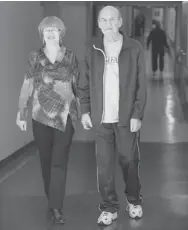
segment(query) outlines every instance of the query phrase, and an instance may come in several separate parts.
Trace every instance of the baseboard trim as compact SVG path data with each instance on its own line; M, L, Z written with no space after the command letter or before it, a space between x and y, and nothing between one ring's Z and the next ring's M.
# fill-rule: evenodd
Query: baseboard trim
M10 155L4 159L0 161L0 171L2 170L8 165L12 163L20 157L23 156L24 153L26 158L29 154L30 156L30 151L27 150L29 150L35 146L34 141L32 141L30 142Z

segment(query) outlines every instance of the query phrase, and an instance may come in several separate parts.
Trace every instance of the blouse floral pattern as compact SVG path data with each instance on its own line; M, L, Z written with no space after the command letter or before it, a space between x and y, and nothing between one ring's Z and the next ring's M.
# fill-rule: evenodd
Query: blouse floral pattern
M28 61L28 68L26 73L24 79L21 90L19 100L20 120L27 120L29 102L31 102L32 106L32 118L37 121L48 126L58 129L62 131L65 131L67 119L67 116L70 115L72 123L75 128L76 121L81 117L80 109L78 87L78 81L80 75L78 65L78 61L75 55L72 51L67 50L66 48L62 48L58 55L58 57L54 64L51 63L44 52L43 47L38 51L34 51L30 53Z

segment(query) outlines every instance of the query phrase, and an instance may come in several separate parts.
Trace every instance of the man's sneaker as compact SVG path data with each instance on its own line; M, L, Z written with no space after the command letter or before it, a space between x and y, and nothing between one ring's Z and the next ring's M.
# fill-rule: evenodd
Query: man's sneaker
M118 216L117 212L114 213L103 211L100 215L97 221L98 224L101 225L105 225L105 226L113 224L111 223L118 218Z
M142 218L143 214L142 206L140 205L134 205L128 202L127 208L125 209L129 212L129 216L134 219L138 219Z

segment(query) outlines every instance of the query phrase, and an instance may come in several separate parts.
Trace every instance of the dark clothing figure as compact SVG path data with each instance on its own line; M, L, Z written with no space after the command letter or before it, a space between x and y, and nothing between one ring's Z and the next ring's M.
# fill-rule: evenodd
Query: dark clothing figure
M69 114L67 119L66 130L63 132L59 130L49 126L43 124L33 119L32 121L33 129L34 139L39 150L39 154L43 180L44 182L44 187L47 198L48 198L49 206L52 209L63 209L63 203L65 195L65 190L67 174L67 169L69 157L70 147L72 142L72 138L74 133L74 130L71 119Z
M144 15L140 15L142 14L138 15L135 19L135 37L139 37L144 35L145 22L145 18Z
M158 56L159 58L159 68L162 73L164 69L164 62L165 46L169 51L169 47L167 41L166 35L164 31L164 30L161 29L158 24L153 23L154 26L155 24L155 27L150 33L147 40L147 50L151 42L152 45L152 49L151 47L152 53L152 69L154 74L157 71L158 67Z
M157 52L152 52L152 70L154 74L157 70L158 68L158 58L159 60L159 68L160 72L163 72L164 68L164 53L156 51Z
M89 113L91 116L93 127L96 133L97 159L97 165L98 187L102 197L102 201L100 204L100 210L113 213L119 210L119 204L118 197L115 190L115 157L116 159L115 149L117 150L119 163L121 167L125 184L125 192L128 202L134 205L140 205L142 201L140 192L139 163L140 158L139 147L139 132L130 132L130 119L133 118L142 120L144 115L144 110L146 102L146 85L145 74L144 53L140 43L124 35L122 48L119 57L119 90L120 94L119 103L119 123L103 123L101 122L103 111L103 93L104 89L103 82L103 74L105 61L104 57L105 52L102 38L94 39L88 46L88 55L86 55L86 62L85 73L80 79L79 84L81 109L83 114Z

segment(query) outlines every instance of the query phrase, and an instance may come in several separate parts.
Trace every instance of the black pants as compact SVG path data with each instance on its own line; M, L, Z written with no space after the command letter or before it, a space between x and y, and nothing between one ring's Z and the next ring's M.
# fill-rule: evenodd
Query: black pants
M158 56L159 58L159 68L161 72L164 70L164 52L162 52L152 51L152 68L153 72L156 72L158 68Z
M54 128L47 126L34 120L33 121L33 132L35 141L37 146L39 150L39 154L44 185L45 192L47 196L49 203L49 208L53 208L62 209L63 207L63 202L65 194L66 177L67 173L67 167L69 155L70 146L71 144L74 131L70 117L68 117L67 124L65 133Z
M117 125L119 124L115 123L113 124L102 124L96 128L96 148L97 168L98 184L98 188L100 192L102 197L102 201L100 205L101 212L102 211L114 212L119 210L119 206L118 197L115 190L115 173L116 151L118 154L118 159L123 173L123 177L125 184L125 194L129 202L136 205L140 204L142 200L140 193L141 188L139 174L139 162L140 158L139 154L139 133L131 133L129 127L122 127Z

